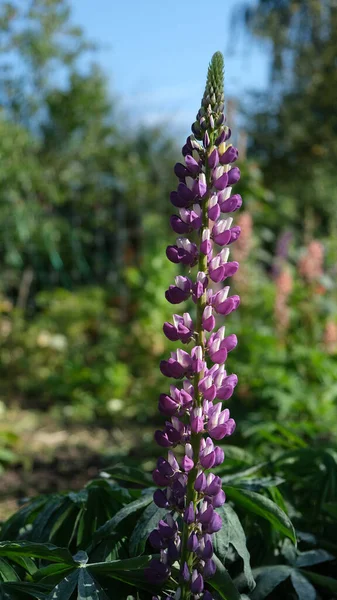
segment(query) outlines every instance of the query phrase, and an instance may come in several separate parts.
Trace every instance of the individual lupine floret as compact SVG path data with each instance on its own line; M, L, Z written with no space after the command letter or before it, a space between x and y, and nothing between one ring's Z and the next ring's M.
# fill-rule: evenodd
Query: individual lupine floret
M177 245L168 246L166 252L167 256L171 262L176 263L176 264L181 263L185 265L193 266L196 264L198 257L198 249L196 244L192 243L189 239L185 238L177 238Z
M191 407L193 403L193 396L184 389L179 389L175 386L171 385L170 388L170 395L166 394L162 394L160 395L158 408L164 415L169 416L177 416L185 413L187 409Z
M239 306L240 300L239 296L235 295L228 297L229 290L229 286L227 286L212 296L212 305L217 313L225 316L229 314L233 311Z
M190 341L194 331L193 326L193 322L191 317L189 313L184 313L183 316L176 314L173 315L173 324L165 321L163 328L164 333L169 340L174 341L180 340L184 343L188 343Z
M194 204L190 209L182 208L179 211L179 215L172 215L170 222L172 228L176 233L180 234L189 233L200 228L202 220L200 204Z
M203 311L202 318L202 326L205 331L210 332L215 328L215 319L212 306L208 305L206 305Z
M191 292L192 288L192 281L188 277L182 276L177 276L175 279L175 285L170 285L168 290L165 292L165 296L168 301L173 304L178 304L186 300L189 296Z
M218 195L218 201L220 208L221 212L226 214L235 212L241 208L242 204L242 199L240 195L236 194L231 196L230 193L231 188L227 188L227 190Z
M236 347L237 343L237 338L235 334L230 335L225 337L225 326L223 326L215 333L211 334L207 344L208 350L209 355L213 363L223 363L226 361L228 353Z
M233 276L237 271L239 267L239 263L235 261L228 262L229 248L223 248L220 253L213 258L209 257L208 268L210 278L213 282L218 283L223 281L227 278Z
M209 412L209 420L207 426L207 430L210 436L214 439L219 440L226 436L231 435L235 428L235 421L230 417L230 413L228 409L221 410L222 408L221 403L217 403Z

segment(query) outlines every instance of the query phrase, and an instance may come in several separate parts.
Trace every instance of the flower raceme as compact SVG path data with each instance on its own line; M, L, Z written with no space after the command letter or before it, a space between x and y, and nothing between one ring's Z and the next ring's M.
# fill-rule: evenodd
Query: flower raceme
M240 236L240 228L234 225L231 215L243 204L240 195L232 193L232 187L240 178L240 170L231 164L238 158L238 150L228 142L232 133L225 123L223 85L223 57L217 52L210 63L205 92L197 118L182 150L183 160L174 167L178 182L177 189L171 193L170 200L176 211L170 221L172 230L179 235L175 244L167 247L168 260L182 265L188 274L178 275L165 294L168 301L175 306L191 299L195 306L194 316L188 313L174 314L171 322L166 322L163 327L164 333L169 340L193 345L186 349L179 348L159 364L162 374L177 381L159 399L159 410L167 419L163 428L155 432L155 441L167 452L167 456L159 458L153 476L157 489L154 494L154 501L158 507L167 509L167 514L149 536L150 543L160 556L152 560L146 572L148 578L166 591L159 597L180 600L212 600L212 594L207 588L207 581L215 574L216 566L213 557L212 535L222 528L221 518L216 510L226 501L220 478L210 471L224 461L224 451L215 443L233 433L236 425L228 410L221 403L230 399L237 383L237 376L226 372L224 364L228 355L238 343L235 334L227 335L224 324L215 331L217 318L227 316L238 307L240 300L237 295L230 295L230 286L219 289L220 284L235 274L239 267L238 261L229 261L230 245ZM173 568L179 575L170 580ZM212 283L217 284L217 290L211 288Z

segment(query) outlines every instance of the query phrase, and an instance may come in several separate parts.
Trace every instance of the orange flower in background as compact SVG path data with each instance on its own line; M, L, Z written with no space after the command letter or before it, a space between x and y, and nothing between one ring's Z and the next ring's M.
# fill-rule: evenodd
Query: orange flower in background
M241 228L241 233L236 242L235 246L232 251L234 259L240 263L240 268L236 275L235 285L241 296L241 303L245 304L249 296L250 270L246 262L253 248L254 241L253 238L253 220L251 214L246 211L238 216L237 221L238 226Z
M323 337L323 344L328 354L335 354L337 351L337 324L333 321L329 320L326 324Z
M237 224L241 229L241 233L239 237L236 241L236 245L233 248L233 255L238 262L243 261L248 258L253 246L253 221L252 217L250 213L246 211L241 214L237 219Z
M301 276L311 283L315 281L320 278L323 274L324 249L323 245L320 241L316 240L312 240L307 247L305 254L301 257L298 263L299 272Z
M276 328L279 334L282 335L286 332L289 326L290 318L290 311L288 305L288 300L293 288L293 279L291 273L288 269L283 267L279 274L275 279L276 291L275 305L274 309Z

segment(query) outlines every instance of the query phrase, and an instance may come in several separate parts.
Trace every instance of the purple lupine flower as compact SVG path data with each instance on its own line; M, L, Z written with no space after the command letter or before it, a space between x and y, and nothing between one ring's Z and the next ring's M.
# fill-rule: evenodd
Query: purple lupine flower
M197 118L192 127L193 135L188 137L182 151L184 161L176 164L174 170L178 179L177 190L171 193L171 202L178 210L171 218L172 229L181 237L166 249L170 261L185 266L189 276L179 275L166 292L166 298L172 304L179 304L191 298L195 305L194 313L173 314L172 322L166 322L162 328L167 338L184 344L194 342L194 347L188 351L179 348L166 360L161 361L160 368L163 375L177 380L168 393L161 393L159 400L159 411L168 419L163 429L155 432L155 439L159 446L168 450L167 458L159 458L152 477L158 488L154 494L154 501L158 507L167 509L167 515L150 534L149 542L161 557L152 560L146 572L151 581L160 585L170 577L172 563L179 561L180 575L174 598L212 600L212 594L204 587L215 572L212 537L222 526L221 518L216 509L222 506L226 499L219 477L209 471L224 461L224 450L215 443L234 432L235 424L228 409L221 404L232 396L237 383L237 376L226 372L224 365L228 355L238 344L235 334L225 335L225 326L221 325L216 332L216 316L226 317L239 306L240 298L236 295L229 295L230 286L214 291L209 284L218 284L236 273L239 266L236 261L229 261L230 246L240 235L240 228L234 225L232 217L220 218L221 213L228 215L239 209L242 203L241 196L232 193L232 187L240 178L240 169L231 166L238 156L237 149L226 143L232 133L225 124L223 88L223 61L221 53L216 53L210 64L205 92ZM177 445L183 450L175 455Z

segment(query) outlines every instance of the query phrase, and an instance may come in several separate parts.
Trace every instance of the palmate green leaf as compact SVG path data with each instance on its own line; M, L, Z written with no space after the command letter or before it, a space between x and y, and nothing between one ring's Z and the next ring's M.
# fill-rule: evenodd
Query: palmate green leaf
M0 583L0 600L32 600L33 598L37 600L47 600L49 590L46 586L25 582L11 582L7 583Z
M51 529L47 540L59 546L69 547L76 533L79 520L79 515L82 511L82 509L79 510L78 506L71 504L67 507L63 507L63 510L59 512Z
M41 568L34 574L33 579L36 582L43 583L41 584L55 586L63 579L73 572L76 567L63 564L64 563L58 563L50 565Z
M37 516L34 522L31 533L28 536L31 541L38 542L45 542L50 541L52 528L56 525L58 520L63 516L65 512L72 508L72 503L67 497L52 497Z
M68 550L64 548L59 548L51 544L41 544L33 542L22 541L18 542L1 541L0 544L0 555L9 558L15 558L16 556L23 557L37 558L63 563L70 565L76 564Z
M5 559L0 559L0 581L6 582L7 581L19 581L20 579L15 570Z
M131 515L143 509L147 506L152 502L152 494L147 494L132 502L121 509L113 518L108 521L96 531L93 537L93 543L96 544L105 538L115 533L117 529L121 524L126 519Z
M16 539L18 537L19 533L26 525L26 524L31 522L35 515L48 501L47 497L43 496L37 498L31 502L26 506L22 507L18 512L14 513L1 527L0 540Z
M149 583L146 578L144 573L145 569L155 555L138 556L139 557L94 564L89 564L88 567L89 571L97 578L101 577L106 577L114 579L132 586L149 592L155 594L157 588Z
M312 572L308 571L302 571L303 575L313 582L319 587L326 591L329 591L337 594L337 579L335 579Z
M87 569L82 568L79 573L78 586L78 600L110 600L99 583L95 581Z
M237 515L230 505L225 504L220 508L216 510L221 516L223 523L221 530L214 535L214 549L217 556L223 564L224 563L228 553L229 544L231 544L243 561L244 567L244 575L248 586L251 591L254 588L255 584L250 565L250 556L246 544L246 536L239 519Z
M78 592L78 600L109 600L100 583L95 580L100 576L115 579L126 583L135 587L153 592L154 588L147 583L145 579L144 570L152 559L152 555L122 560L118 560L107 562L87 564L83 563L77 564L75 568L68 567L65 565L54 565L41 569L36 575L37 581L41 576L41 583L55 584L55 586L48 596L48 600L69 600L76 588Z
M35 563L32 559L28 557L15 555L11 557L11 561L15 563L24 569L29 575L33 575L37 570L38 567L37 567Z
M297 569L290 566L282 565L276 565L274 566L265 566L254 570L254 575L256 578L256 587L251 596L251 600L263 600L284 581L289 577L299 600L316 600L316 592L314 587L308 580L306 572L301 572Z
M148 565L154 556L154 555L145 555L121 560L109 561L111 562L94 563L88 564L87 567L91 572L96 573L109 575L115 571L141 571L145 569Z
M275 476L277 477L266 476L268 477L240 479L234 480L233 479L232 486L237 487L241 489L245 489L257 492L264 488L269 488L278 486L284 483L285 479Z
M225 474L221 477L223 483L229 483L243 480L248 478L252 475L259 472L267 464L263 462L253 466L251 466L241 471L236 471L235 473ZM214 471L219 474L223 471L221 467Z
M241 600L240 594L235 585L228 572L222 563L217 557L216 555L213 555L213 559L216 564L216 572L214 576L209 580L208 585L217 591L219 598L226 600Z
M118 505L120 507L131 502L136 499L142 494L142 490L138 489L130 489L123 487L116 483L108 479L100 478L102 479L96 479L90 482L83 491L87 491L93 487L102 489L106 491L109 496L109 502L113 501L114 507ZM112 511L115 512L115 509Z
M268 493L272 501L276 503L283 512L287 513L287 509L286 504L284 498L279 489L280 488L274 487L270 487L272 488L268 488Z
M337 520L337 502L328 502L323 505L323 510L329 514L332 518Z
M305 567L314 565L333 560L336 558L330 553L323 549L314 549L302 553L296 558L295 565L297 567Z
M159 520L163 518L167 512L166 510L157 507L153 501L145 510L140 517L131 536L129 544L129 551L131 556L136 556L144 551L148 537L151 532L158 524Z
M55 588L51 591L46 600L70 600L73 593L77 587L79 576L79 569L77 569L68 575L57 584Z
M230 500L233 500L235 504L241 507L246 511L256 514L269 521L275 529L279 531L292 540L295 545L296 543L296 536L294 528L289 518L274 502L260 494L250 491L226 486L226 494Z
M124 465L116 465L105 470L104 472L108 473L113 479L128 482L130 482L146 487L153 485L153 481L150 474L146 473L142 470L135 467L131 467Z
M228 459L238 461L244 463L251 464L254 460L254 454L240 447L228 444L227 443L225 447L226 455L226 459Z
M316 600L317 595L314 586L309 582L307 578L298 571L293 568L291 575L291 581L294 588L297 594L299 600Z
M274 566L267 566L252 570L257 585L251 595L251 600L264 600L277 586L288 578L291 575L293 568L285 565L278 565Z

